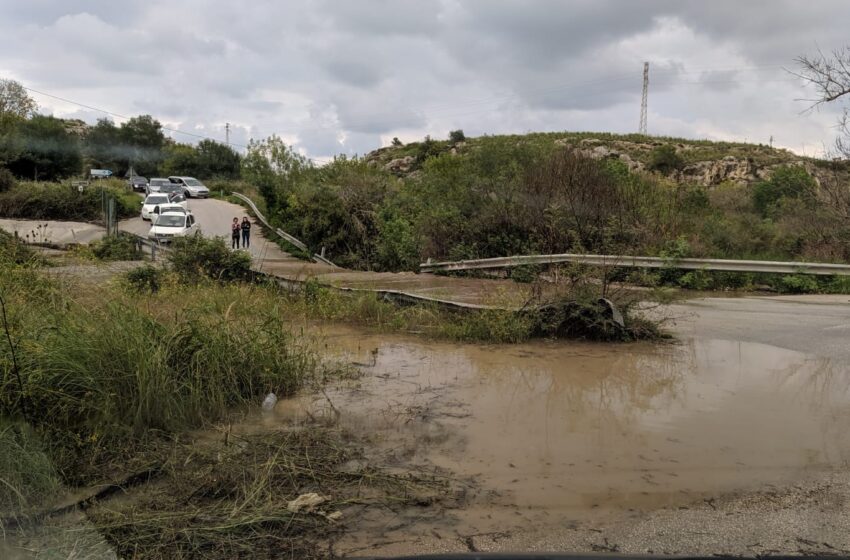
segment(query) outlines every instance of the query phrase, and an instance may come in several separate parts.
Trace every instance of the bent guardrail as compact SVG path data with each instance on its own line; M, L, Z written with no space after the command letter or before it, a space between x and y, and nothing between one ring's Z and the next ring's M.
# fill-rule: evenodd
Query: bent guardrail
M696 270L760 273L775 273L850 276L850 265L826 263L764 261L746 260L710 259L683 258L673 259L619 255L555 254L551 255L528 255L445 262L427 262L420 265L420 272L440 272L508 268L517 266L564 263L576 263L597 266L647 268L674 268Z
M280 229L272 227L250 198L240 193L233 192L232 195L238 198L249 205L257 219L262 223L270 230L297 248L309 254L311 253L308 247L302 242L296 238ZM321 264L325 264L330 266L337 267L336 265L322 255L312 254L313 261Z

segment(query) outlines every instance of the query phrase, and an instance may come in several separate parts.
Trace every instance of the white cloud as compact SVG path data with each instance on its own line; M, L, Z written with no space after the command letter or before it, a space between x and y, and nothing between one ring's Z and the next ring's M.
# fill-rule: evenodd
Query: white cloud
M33 0L23 3L0 0L0 69L33 88L123 114L150 113L172 128L224 138L223 123L230 122L233 143L277 133L313 157L363 153L396 136L408 141L462 127L467 135L538 130L634 131L637 125L642 61L651 61L650 126L651 133L766 142L772 134L778 145L809 152L831 141L837 107L803 115L805 91L779 66L793 66L793 57L814 50L813 36L826 51L843 44L850 5L836 0L812 6L786 0L771 3L583 0L492 1L486 0L291 0L256 0L248 4L199 0L128 0L120 3L103 0ZM98 113L49 98L36 96L44 111L94 120Z

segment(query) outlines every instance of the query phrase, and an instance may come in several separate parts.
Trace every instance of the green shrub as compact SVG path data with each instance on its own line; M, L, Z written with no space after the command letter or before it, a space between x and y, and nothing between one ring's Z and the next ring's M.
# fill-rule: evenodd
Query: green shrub
M782 199L786 198L807 200L813 197L817 186L816 182L806 171L802 166L783 166L776 169L769 180L757 183L753 188L753 205L761 215L768 215Z
M89 186L81 193L69 184L21 182L16 186L5 192L0 193L0 215L11 218L46 220L93 221L103 220L103 207L104 193L116 199L116 213L119 218L136 216L142 203L141 198L124 188L110 185L104 186Z
M455 144L466 141L465 133L460 129L456 130L450 131L449 136L449 140L451 144Z
M166 271L150 264L146 264L125 273L125 279L133 291L142 292L154 293L160 290L164 282L164 278Z
M8 169L4 168L0 168L0 193L8 191L15 187L17 185L17 181L12 173Z
M782 275L776 285L779 291L787 293L815 293L819 291L818 281L812 275L800 274L795 274L791 275Z
M92 253L97 259L107 261L126 261L141 260L143 256L140 244L135 236L122 232L117 233L119 234L107 236L102 239L91 244L90 247Z
M175 239L167 256L171 268L188 283L204 277L223 282L231 281L248 280L251 275L251 257L249 253L241 251L233 251L227 246L222 238L206 238L197 233L191 236Z
M684 162L682 158L677 152L674 146L668 144L664 144L653 149L650 156L650 160L647 166L648 170L660 172L665 175L683 168Z

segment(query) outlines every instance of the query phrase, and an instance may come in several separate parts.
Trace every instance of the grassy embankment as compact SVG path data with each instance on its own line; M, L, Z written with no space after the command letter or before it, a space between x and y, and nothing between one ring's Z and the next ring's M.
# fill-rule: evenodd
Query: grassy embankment
M209 247L221 243L205 242L207 253L176 259L169 273L142 267L123 282L78 291L43 274L35 255L7 234L0 248L0 293L4 315L0 363L0 517L8 536L32 530L26 524L54 506L59 487L129 480L144 486L129 489L120 503L92 501L82 503L94 525L121 555L168 558L198 555L215 558L321 555L317 542L337 530L337 524L323 515L355 503L405 504L444 492L443 479L393 475L368 466L342 472L337 467L360 454L337 429L272 430L259 436L243 436L215 427L241 418L271 390L282 397L329 372L302 337L294 334L276 292L258 285L211 280L245 277L247 260L236 257L212 266ZM329 501L315 512L287 510L287 502L307 490L330 496ZM197 428L211 430L198 436Z

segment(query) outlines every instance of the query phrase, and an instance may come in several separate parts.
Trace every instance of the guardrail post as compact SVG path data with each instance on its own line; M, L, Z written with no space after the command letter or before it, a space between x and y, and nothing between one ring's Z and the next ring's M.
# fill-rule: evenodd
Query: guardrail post
M156 251L157 247L155 243L152 243L151 246L151 260L155 262L156 260Z

